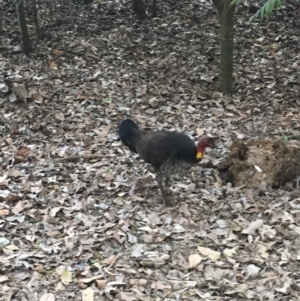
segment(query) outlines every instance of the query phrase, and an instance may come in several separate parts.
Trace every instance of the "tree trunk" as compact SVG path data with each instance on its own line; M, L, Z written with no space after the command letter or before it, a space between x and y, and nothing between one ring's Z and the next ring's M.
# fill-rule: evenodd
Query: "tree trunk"
M38 16L37 5L36 0L31 0L31 7L33 15L33 19L34 23L36 36L36 40L39 40L40 38L40 31L39 27Z
M142 20L142 19L146 18L146 14L145 5L143 0L132 0L132 8L134 12L137 16L138 18Z
M152 0L152 16L154 19L157 15L157 0Z
M29 53L33 50L31 44L28 32L25 15L23 3L23 0L15 0L16 6L17 15L21 37L21 42L22 50L25 55L29 55Z
M233 94L233 52L234 22L234 17L235 5L229 5L233 0L213 0L213 2L218 11L219 18L221 30L221 46L220 65L219 78L217 84L217 88L222 92L228 94Z

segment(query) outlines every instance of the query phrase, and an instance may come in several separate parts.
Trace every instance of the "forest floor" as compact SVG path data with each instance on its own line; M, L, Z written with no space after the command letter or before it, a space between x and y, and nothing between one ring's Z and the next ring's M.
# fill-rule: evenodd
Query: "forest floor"
M256 188L219 185L213 170L196 166L187 177L172 185L176 206L165 208L151 169L122 145L118 139L117 128L121 120L129 116L148 129L165 129L183 131L195 138L205 132L216 138L219 149L207 153L206 160L218 161L226 155L234 137L246 140L256 137L282 138L300 132L300 9L299 4L284 7L267 21L247 22L253 14L253 7L238 6L235 21L234 79L235 95L228 97L216 92L214 87L219 67L219 25L215 10L208 1L158 1L158 17L140 22L131 14L129 1L120 2L103 0L84 6L59 7L53 4L53 17L49 17L49 8L44 2L40 9L41 41L34 43L35 51L28 59L20 53L18 27L14 7L4 0L1 4L2 21L0 63L0 206L0 300L44 301L63 300L122 300L127 301L174 300L300 300L300 191L296 189L272 189L266 186ZM29 10L30 36L35 34Z

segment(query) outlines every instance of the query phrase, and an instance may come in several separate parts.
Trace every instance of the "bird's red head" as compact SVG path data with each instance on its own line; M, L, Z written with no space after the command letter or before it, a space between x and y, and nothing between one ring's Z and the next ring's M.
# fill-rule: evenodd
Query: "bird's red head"
M202 136L198 141L197 146L197 153L196 158L198 159L202 159L204 154L205 148L209 147L211 148L215 148L216 146L214 142L214 139L211 137L206 136Z

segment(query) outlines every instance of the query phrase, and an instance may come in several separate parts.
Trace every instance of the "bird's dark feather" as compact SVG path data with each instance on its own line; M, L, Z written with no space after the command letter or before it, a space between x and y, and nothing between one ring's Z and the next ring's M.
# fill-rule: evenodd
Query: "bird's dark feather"
M195 143L189 137L184 134L175 132L163 131L158 131L154 132L145 133L139 137L141 138L135 140L135 147L137 152L141 158L152 165L157 171L161 166L167 162L171 164L175 163L175 164L179 161L185 161L189 163L197 163L198 160L196 158L197 149Z
M126 119L120 124L119 131L119 135L122 142L133 151L139 154L140 157L146 162L152 165L156 173L158 182L166 203L167 203L168 188L172 176L176 174L182 175L195 164L201 160L196 158L197 150L196 145L192 139L183 133L167 131L160 131L148 132L141 130L135 122L130 119Z

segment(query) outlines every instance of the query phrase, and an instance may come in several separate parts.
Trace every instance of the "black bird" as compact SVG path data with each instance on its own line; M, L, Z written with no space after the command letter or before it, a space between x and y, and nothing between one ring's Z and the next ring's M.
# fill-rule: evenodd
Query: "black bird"
M201 136L196 145L192 139L185 134L173 131L159 131L147 132L139 128L137 124L132 119L124 119L119 126L119 133L120 139L124 145L128 147L132 151L136 153L146 162L152 165L161 191L163 196L165 205L171 205L169 189L171 183L171 179L173 175L183 176L191 167L199 162L203 158L204 152L206 147L215 147L213 138L206 136Z

